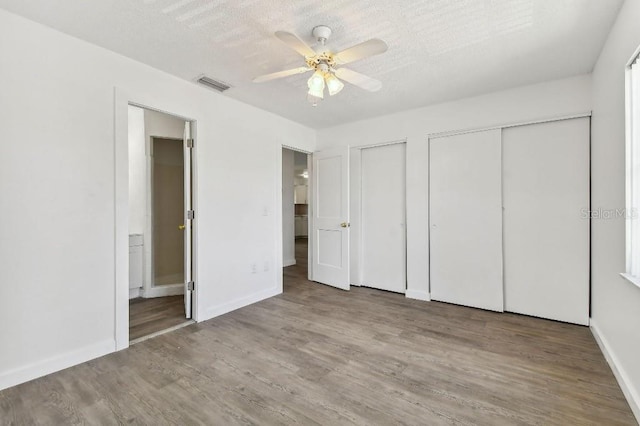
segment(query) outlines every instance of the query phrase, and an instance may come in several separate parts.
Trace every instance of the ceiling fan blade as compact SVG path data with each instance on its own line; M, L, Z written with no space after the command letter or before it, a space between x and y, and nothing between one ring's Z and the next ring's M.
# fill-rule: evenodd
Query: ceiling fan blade
M277 31L275 34L276 37L293 49L305 57L311 57L316 55L316 52L303 41L294 34L288 32L282 31Z
M369 40L351 47L340 52L335 55L336 61L341 64L347 64L362 59L379 54L384 53L388 48L387 44L383 41L379 39L371 39Z
M301 67L299 68L291 69L268 74L257 77L252 81L255 83L259 83L268 81L297 74L300 74L312 70L312 68L306 67Z
M345 81L361 88L368 91L372 92L376 92L382 88L382 83L378 80L359 73L346 68L338 68L335 73L337 77Z

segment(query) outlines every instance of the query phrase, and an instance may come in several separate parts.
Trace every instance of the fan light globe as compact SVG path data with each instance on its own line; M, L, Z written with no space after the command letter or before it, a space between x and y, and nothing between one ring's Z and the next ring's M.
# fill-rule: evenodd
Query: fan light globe
M308 82L308 86L310 90L318 91L322 91L323 90L325 85L324 78L322 72L318 70L309 78Z
M310 88L308 92L308 95L313 97L315 98L324 99L323 92L324 87L323 87L319 89L314 88Z
M323 99L323 94L325 85L324 76L320 71L316 71L308 81L308 85L309 89L308 94L315 98Z
M344 84L333 74L329 74L326 78L326 83L330 96L332 96L338 93L344 88Z

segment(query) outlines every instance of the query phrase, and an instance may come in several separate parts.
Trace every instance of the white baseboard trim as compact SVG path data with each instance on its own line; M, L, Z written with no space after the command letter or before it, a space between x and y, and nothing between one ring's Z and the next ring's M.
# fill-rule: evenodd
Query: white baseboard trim
M639 424L640 424L640 395L637 389L635 388L628 375L620 364L617 357L613 351L607 340L601 332L596 323L592 318L590 322L590 328L595 339L610 367L629 405Z
M281 289L274 287L269 289L258 292L248 296L244 297L219 305L206 309L205 312L204 318L199 318L198 321L204 321L224 314L243 307L260 301L277 295L281 293Z
M172 285L155 286L148 289L142 289L140 293L141 297L145 298L168 297L166 296L184 295L184 284L170 284Z
M418 300L426 301L430 301L430 293L420 290L406 289L405 296L408 298Z
M129 290L129 299L131 299L141 297L141 288L135 288Z
M76 365L102 356L115 351L115 340L109 339L69 352L58 355L30 364L0 373L0 391L17 385Z
M286 267L296 265L296 259L288 259L283 261L283 267Z

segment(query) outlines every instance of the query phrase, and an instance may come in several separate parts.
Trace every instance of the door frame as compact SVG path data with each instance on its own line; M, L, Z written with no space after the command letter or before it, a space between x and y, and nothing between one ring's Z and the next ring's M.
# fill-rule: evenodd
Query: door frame
M314 238L311 231L313 222L313 192L312 188L313 162L313 152L287 144L277 144L276 169L277 184L275 217L276 223L276 257L277 285L279 293L283 293L283 269L284 265L283 250L284 243L283 238L283 229L282 222L283 218L282 203L283 177L282 179L282 153L283 149L299 152L307 155L307 168L309 173L308 184L308 241L309 247L307 255L308 259L308 272L307 279L311 281L312 273L312 250Z
M360 249L363 245L362 220L362 172L361 168L362 164L362 150L392 145L403 144L408 148L408 143L407 138L372 144L355 146L350 148L350 162L349 166L350 182L350 230L351 234L350 255L351 268L350 273L350 285L362 287L362 266L363 262L362 253ZM408 169L407 164L407 151L405 151L405 296L408 289L408 277L407 259L408 255L407 236L407 199L406 194L407 190L406 186Z
M143 91L134 94L116 86L114 92L114 223L115 227L114 240L114 307L114 345L116 351L129 348L129 206L128 199L129 195L128 112L129 105L135 106L168 114L192 122L192 138L196 141L192 153L192 207L196 213L192 228L192 280L198 282L197 252L198 240L198 198L197 123L200 118L188 112L191 106L173 98L169 94ZM200 303L199 292L197 287L192 293L192 320L199 321Z
M154 235L153 231L154 227L153 192L154 169L153 152L153 146L154 140L159 139L171 140L177 143L183 144L183 139L172 137L158 136L150 135L149 140L145 142L147 150L146 162L147 166L146 181L147 189L145 202L147 211L145 223L145 235L150 236L144 240L145 249L144 252L145 270L142 297L159 297L181 295L184 293L184 283L159 286L155 285L154 241Z

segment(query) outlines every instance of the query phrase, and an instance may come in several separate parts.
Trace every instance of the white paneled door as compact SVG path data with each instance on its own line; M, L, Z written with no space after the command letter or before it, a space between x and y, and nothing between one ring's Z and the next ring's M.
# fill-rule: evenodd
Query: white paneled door
M184 296L185 314L186 318L192 318L192 300L193 286L192 251L193 221L194 217L193 213L192 192L192 156L193 146L192 123L186 120L185 124L183 145L184 151L184 224L182 227L184 234L184 271L185 283Z
M313 154L313 214L312 257L313 263L312 268L313 280L345 290L349 290L349 169L349 147L344 147L317 152Z
M589 117L506 128L503 132L504 244L505 310L545 318L587 325L589 320L589 222L588 218L589 200Z
M406 242L405 213L406 147L404 143L361 149L361 242L360 246L361 260L361 285L401 293L406 292Z
M430 139L430 175L429 180L430 202L429 211L430 233L430 276L431 298L435 300L503 312L502 238L501 165L501 131L497 129Z

